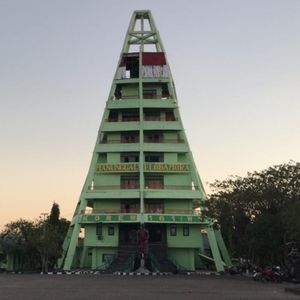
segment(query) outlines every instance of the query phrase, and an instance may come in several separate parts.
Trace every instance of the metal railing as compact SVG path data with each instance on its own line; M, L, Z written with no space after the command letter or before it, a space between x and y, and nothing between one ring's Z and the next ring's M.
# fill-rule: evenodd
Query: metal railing
M82 209L81 214L87 215L96 214L135 214L140 212L140 210L138 209L128 209L130 210L122 209L92 209L90 210L83 210ZM144 213L153 214L163 214L184 215L198 215L196 211L192 209L187 210L173 209L154 209L146 208Z
M98 185L91 186L93 185L87 187L89 191L106 190L116 190L123 189L121 190L132 189L139 189L139 184L128 185L127 186L121 185L105 185L97 186Z
M133 95L126 95L116 96L112 96L112 100L118 101L119 100L134 99L134 100L139 99L139 95L137 94Z
M170 95L166 96L158 95L143 95L143 100L163 100L172 99L174 98ZM123 95L121 96L112 96L111 99L115 101L122 100L132 99L135 100L140 98L139 95Z
M133 140L128 141L120 139L115 139L113 140L100 140L100 144L134 144L139 143L139 139Z
M154 214L165 214L182 215L197 215L197 213L192 209L187 210L173 209L147 209L146 207L145 212L145 213Z
M144 94L143 97L144 100L158 99L159 100L172 99L172 96L170 95L160 95L152 94L154 95L148 94Z
M144 120L147 121L163 121L163 119L159 116L150 116L144 115Z
M182 139L166 139L152 140L148 140L146 137L144 140L144 143L159 143L166 144L170 143L172 144L176 143L174 144L179 143L184 143L184 140Z
M89 210L83 210L82 209L81 214L87 215L96 214L135 214L140 212L139 209L128 209L130 210L122 209L93 209Z
M109 118L105 120L108 122L139 122L139 117L124 117L121 119L111 119Z
M145 183L145 189L155 189L172 190L198 190L198 186L184 185L152 185L148 184L147 186Z
M100 186L96 185L92 185L88 186L88 190L90 191L105 190L117 190L122 189L120 190L134 189L138 189L140 188L139 184L133 184L129 185L102 185ZM151 189L170 190L198 190L198 186L184 185L153 185L147 184L149 185L145 185L145 189Z
M151 143L160 144L158 143L165 144L180 144L184 143L184 140L182 139L168 139L152 140L144 139L144 143ZM126 141L126 140L119 139L115 139L113 140L100 140L99 144L134 144L139 143L139 139Z
M144 114L144 121L164 121L168 122L173 121L177 121L177 118L173 117L175 118L164 118L156 116L145 116Z

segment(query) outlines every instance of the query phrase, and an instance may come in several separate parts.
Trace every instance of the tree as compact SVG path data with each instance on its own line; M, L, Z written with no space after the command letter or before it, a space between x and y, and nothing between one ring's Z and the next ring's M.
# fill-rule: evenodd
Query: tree
M65 219L59 219L60 214L60 210L58 204L54 202L52 206L50 215L46 221L44 221L43 228L43 233L41 243L39 247L38 247L42 262L42 272L48 272L48 266L52 269L54 268L57 260L60 256L62 251L62 246L64 238L67 232L69 226L69 222Z
M70 222L63 218L59 218L60 215L59 204L53 203L50 215L47 219L31 221L20 219L5 225L4 229L0 234L0 241L3 252L16 255L21 258L23 270L36 270L40 269L44 272L48 272L48 267L54 268L57 260L61 254L63 241L68 229Z
M248 173L246 177L232 176L223 181L216 181L211 185L213 191L208 200L209 216L217 219L223 233L224 239L227 244L232 255L237 256L241 256L246 255L260 260L274 262L279 261L278 253L283 246L284 242L291 239L296 239L299 244L300 238L300 223L299 219L300 207L300 163L290 161L290 163L273 166L265 170L258 172Z

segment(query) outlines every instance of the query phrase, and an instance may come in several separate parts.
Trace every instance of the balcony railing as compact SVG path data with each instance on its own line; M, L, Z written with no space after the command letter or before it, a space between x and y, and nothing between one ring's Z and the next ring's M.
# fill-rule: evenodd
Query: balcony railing
M182 139L166 139L152 140L144 139L144 143L151 143L174 144L180 144L184 143L184 140ZM119 139L116 139L112 140L102 140L98 143L103 144L130 144L139 143L139 140L137 139L128 141Z
M177 214L188 215L196 215L198 214L195 210L191 209L187 210L179 209L162 209L156 208L158 209L145 208L145 213L158 214L174 214L179 215Z
M93 209L91 210L82 210L81 213L84 214L107 214L105 213L110 214L117 214L121 213L121 210L119 209Z
M139 121L139 117L124 117L121 119L109 118L105 120L108 122L137 122Z
M132 189L139 189L139 184L130 184L126 185L103 185L99 186L95 185L88 186L88 190L90 191L107 190L118 190L123 189L121 190Z
M138 189L140 188L139 184L137 184L131 183L133 184L123 185L104 185L98 186L96 185L92 186L92 185L88 187L89 192L90 191L107 190L118 190L123 189L121 190L132 189ZM152 186L145 186L145 189L151 189L170 190L197 190L199 189L198 186L184 185L154 185Z
M144 120L147 121L162 121L162 118L159 116L150 116L144 115Z
M116 100L116 101L120 100L133 99L139 99L139 95L137 94L133 94L135 95L128 95L114 96L116 95L112 96L112 100Z
M151 185L145 185L145 189L155 189L172 190L198 190L198 186L184 185Z
M126 141L127 140L115 139L113 140L102 140L101 139L100 144L132 144L139 143L139 140L138 139L134 140Z
M163 144L168 143L184 143L184 140L182 139L163 139L153 140L155 139L148 140L146 137L144 140L144 143L165 143Z
M147 100L156 99L161 100L172 99L172 96L170 95L164 95L148 94L144 94L143 97L143 99Z
M159 116L144 116L144 120L147 121L167 121L165 122L173 121L177 121L177 118L173 117L172 118L168 117L169 118L163 118Z
M196 210L192 209L162 209L156 208L158 209L147 208L146 206L145 211L145 213L154 214L162 214L183 215L199 215L199 214ZM82 210L81 213L82 214L88 215L93 214L125 214L138 213L141 211L140 210L136 208L134 209L132 208L128 210L124 209L100 209Z

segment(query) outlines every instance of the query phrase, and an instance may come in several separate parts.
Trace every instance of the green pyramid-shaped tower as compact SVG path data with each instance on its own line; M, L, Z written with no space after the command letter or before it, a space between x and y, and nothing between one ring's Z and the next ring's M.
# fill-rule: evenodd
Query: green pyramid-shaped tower
M88 268L94 270L121 271L132 271L139 267L140 256L145 258L147 268L151 271L164 271L185 270L192 271L214 265L217 271L223 271L224 267L232 265L219 230L214 230L212 221L204 217L202 213L205 208L205 192L192 156L180 117L174 84L161 40L150 11L134 11L131 19L100 127L89 170L67 235L64 242L62 255L57 264L66 271L75 268Z

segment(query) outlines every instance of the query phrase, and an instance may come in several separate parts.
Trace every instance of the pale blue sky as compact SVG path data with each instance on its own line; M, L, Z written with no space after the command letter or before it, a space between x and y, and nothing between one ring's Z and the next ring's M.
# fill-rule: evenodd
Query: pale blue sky
M181 114L199 172L204 182L222 179L231 174L246 175L247 171L260 170L274 164L300 159L300 0L202 1L140 1L18 0L0 0L0 227L8 221L19 217L34 218L41 212L49 210L54 200L60 204L63 215L70 218L74 209L88 169L101 118L132 11L136 9L151 9L163 41L176 85Z

